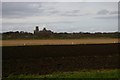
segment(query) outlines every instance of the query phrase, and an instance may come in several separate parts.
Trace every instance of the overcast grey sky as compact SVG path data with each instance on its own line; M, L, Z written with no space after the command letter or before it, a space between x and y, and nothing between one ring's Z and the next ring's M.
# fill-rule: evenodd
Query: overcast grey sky
M22 31L33 32L34 29L37 24L42 30L43 26L41 25L45 25L47 29L49 29L55 32L111 32L118 31L118 3L116 2L37 2L39 3L31 2L3 2L2 7L3 25L3 32L10 31Z

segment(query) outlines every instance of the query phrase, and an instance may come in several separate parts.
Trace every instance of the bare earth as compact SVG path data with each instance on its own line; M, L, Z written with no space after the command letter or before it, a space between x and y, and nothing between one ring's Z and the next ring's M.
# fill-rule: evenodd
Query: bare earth
M59 45L70 44L97 44L101 43L99 44L106 43L118 43L118 39L70 39L66 40L3 40L2 42L2 46L15 46L30 45L58 45L61 44Z

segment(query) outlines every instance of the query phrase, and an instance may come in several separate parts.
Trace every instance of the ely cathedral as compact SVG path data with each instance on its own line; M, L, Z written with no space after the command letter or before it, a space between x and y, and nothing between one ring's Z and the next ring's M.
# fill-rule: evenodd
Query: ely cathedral
M44 25L43 28L44 26L43 30L39 30L39 26L36 26L35 31L34 29L34 34L50 34L54 33L50 30L47 30Z

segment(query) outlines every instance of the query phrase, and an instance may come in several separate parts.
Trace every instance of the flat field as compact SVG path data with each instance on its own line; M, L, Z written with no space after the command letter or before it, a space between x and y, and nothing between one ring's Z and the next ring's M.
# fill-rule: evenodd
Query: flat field
M51 74L55 72L60 72L77 71L85 69L107 69L120 69L119 62L119 47L118 47L120 44L116 44L89 44L71 45L46 45L28 46L3 46L2 49L3 54L2 55L2 64L3 70L2 68L3 77L7 77L12 74L15 75L30 75L28 74L37 75L42 75Z
M118 39L110 39L106 38L108 39L66 39L52 40L3 40L1 45L0 43L0 45L5 46L16 46L31 45L62 45L66 44L64 45L71 44L69 45L74 44L94 44L109 43L118 43Z
M62 74L66 79L66 76L73 76L69 78L73 78L81 75L78 74L76 75L75 76L73 72L72 75L68 73L68 75L64 75L64 73L56 74L58 72L72 72L86 69L87 70L95 70L108 69L113 70L120 69L119 60L119 48L118 39L67 39L65 40L3 40L2 45L3 43L2 50L3 54L2 55L2 60L3 70L2 68L3 77L8 77L12 74L14 78L14 75L23 75L22 79L23 77L24 79L24 75L48 75L48 76L41 76L43 77L47 77L51 74L55 73L56 75L51 78L57 77L60 77ZM108 77L110 78L111 74L115 74L117 75L119 73L110 72L109 74L107 73L104 74L108 74L104 76L105 78L109 75ZM90 71L91 74L87 74L92 76L88 77L89 79L95 75L91 73ZM100 73L100 78L102 77ZM113 76L113 78L115 77L116 79L116 76ZM81 76L84 77L84 76L85 75ZM98 74L97 78L99 76ZM16 79L11 79L14 80Z

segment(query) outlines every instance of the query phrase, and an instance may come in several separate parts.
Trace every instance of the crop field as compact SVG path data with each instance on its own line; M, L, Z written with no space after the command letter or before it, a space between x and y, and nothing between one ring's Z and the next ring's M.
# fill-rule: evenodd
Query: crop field
M75 44L94 44L109 43L118 43L118 39L114 39L110 38L109 40L109 38L103 39L104 38L99 39L95 38L97 39L91 39L87 38L89 39L63 39L59 40L61 39L56 40L58 39L54 40L3 40L1 45L0 43L0 45L5 46L16 46L31 45L60 45Z
M119 60L119 44L117 43L111 43L107 44L86 44L68 45L44 45L18 46L3 46L3 56L2 54L3 62L3 77L7 77L12 74L13 75L27 75L31 74L36 75L42 75L51 74L57 72L62 72L77 71L86 69L90 70L109 69L120 69Z

